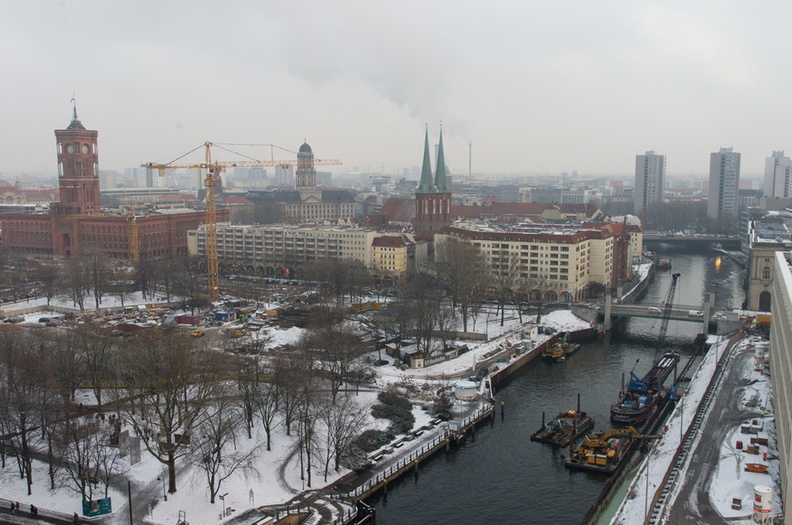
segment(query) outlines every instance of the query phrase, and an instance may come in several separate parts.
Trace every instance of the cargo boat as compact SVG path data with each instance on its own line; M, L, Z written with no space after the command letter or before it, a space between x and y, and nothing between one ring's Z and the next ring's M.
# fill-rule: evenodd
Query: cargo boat
M611 475L619 468L622 463L630 457L637 447L641 437L636 429L632 427L613 429L603 432L598 432L586 437L578 448L570 451L570 457L565 460L565 468L575 470L586 470Z
M663 389L663 383L674 369L680 358L679 352L665 352L657 361L652 368L643 378L639 378L631 371L629 384L620 392L618 400L612 404L610 411L610 418L613 423L623 425L636 425L645 421L663 398L667 395L668 390Z
M561 362L578 351L582 345L575 343L567 343L565 334L564 340L561 342L556 342L542 352L541 356L545 361L552 362Z
M594 427L594 420L585 413L578 410L568 410L557 415L555 419L544 425L544 413L543 415L543 426L529 437L531 441L566 447L572 444Z
M671 259L667 258L658 258L657 263L657 268L663 270L667 269L671 269L672 267Z

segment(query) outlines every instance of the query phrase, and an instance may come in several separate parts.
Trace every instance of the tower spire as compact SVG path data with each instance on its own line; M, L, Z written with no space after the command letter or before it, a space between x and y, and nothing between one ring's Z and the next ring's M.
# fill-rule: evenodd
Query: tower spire
M435 174L434 185L438 193L450 193L450 189L448 186L446 174L447 170L444 157L444 151L442 133L442 122L441 124L437 159L436 176Z
M420 183L415 193L436 193L437 191L432 181L432 173L430 159L430 155L428 135L428 124L426 125L425 140L425 144L422 169Z

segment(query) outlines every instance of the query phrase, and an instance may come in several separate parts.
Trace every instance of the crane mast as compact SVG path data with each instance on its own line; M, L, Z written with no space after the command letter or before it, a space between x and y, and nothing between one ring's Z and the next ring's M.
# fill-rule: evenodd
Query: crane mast
M131 213L130 226L130 244L132 259L135 264L140 261L140 252L139 239L138 224L136 220L135 208L134 203L132 203L130 213Z
M678 279L680 277L680 273L674 273L672 276L672 282L664 303L663 307L660 331L658 336L656 353L659 353L665 340L669 324L671 312L673 305L673 300Z
M207 261L208 289L209 301L212 302L216 301L218 297L219 281L217 235L216 206L216 180L215 175L218 168L212 167L211 156L210 143L207 142L205 152L207 169L204 183L206 192L206 235L207 241L206 245Z
M205 150L205 163L194 165L182 165L147 163L146 167L150 169L157 169L159 177L163 175L165 169L206 169L206 175L204 181L204 186L206 193L206 248L208 283L208 297L210 302L216 301L219 293L219 282L217 232L216 200L217 196L216 185L219 175L225 168L234 167L255 167L278 166L286 167L299 164L301 160L276 160L262 161L258 160L244 161L213 161L211 154L212 142L205 142L203 146ZM137 238L137 225L133 215L131 228L133 259L139 256L139 248ZM310 159L314 165L341 165L340 161L336 159ZM200 148L200 146L188 153L188 154Z

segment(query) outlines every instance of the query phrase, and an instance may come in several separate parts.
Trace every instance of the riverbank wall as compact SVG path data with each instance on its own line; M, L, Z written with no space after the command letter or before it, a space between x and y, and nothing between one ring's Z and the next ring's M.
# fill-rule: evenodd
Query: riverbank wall
M357 500L365 500L379 491L387 492L389 484L406 475L412 473L417 475L420 464L442 450L449 450L452 443L459 443L468 436L475 433L475 427L483 422L494 418L495 407L487 403L462 421L458 430L441 433L433 439L416 450L405 456L395 463L362 484L349 491L345 496Z
M489 378L490 387L493 394L498 390L499 386L507 380L512 375L539 356L546 349L563 337L563 333L556 333L548 339L491 374ZM588 328L582 330L572 331L568 333L567 340L570 342L578 342L596 339L598 332L596 328Z

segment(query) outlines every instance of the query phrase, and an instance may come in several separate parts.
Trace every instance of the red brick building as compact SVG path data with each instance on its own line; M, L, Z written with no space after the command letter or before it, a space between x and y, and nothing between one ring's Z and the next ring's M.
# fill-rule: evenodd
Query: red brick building
M86 129L77 118L75 107L73 119L67 129L55 131L57 147L59 192L60 201L51 204L49 212L35 213L12 213L0 214L0 227L2 231L2 246L6 252L39 257L68 256L88 250L98 250L115 259L132 259L132 214L127 210L102 211L100 204L100 191L98 173L98 131ZM135 216L140 259L187 254L187 232L205 221L205 212L190 210L164 210ZM218 209L217 221L228 221L228 211Z

